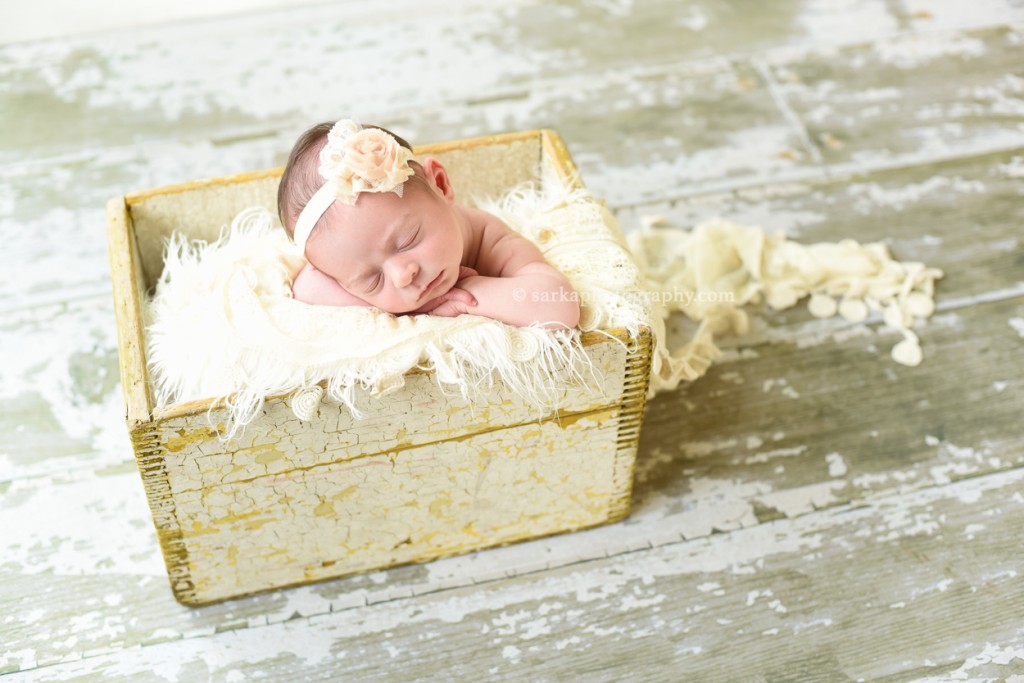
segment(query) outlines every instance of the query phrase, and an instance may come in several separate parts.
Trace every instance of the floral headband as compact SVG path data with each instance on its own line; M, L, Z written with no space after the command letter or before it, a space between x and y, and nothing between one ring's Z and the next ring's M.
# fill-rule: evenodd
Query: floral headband
M363 127L351 119L337 121L328 134L327 143L320 152L319 174L327 181L319 188L300 213L294 230L293 239L304 253L306 242L313 228L335 200L353 206L361 192L393 192L402 198L404 183L414 172L409 163L413 153L398 143L394 136L380 129Z

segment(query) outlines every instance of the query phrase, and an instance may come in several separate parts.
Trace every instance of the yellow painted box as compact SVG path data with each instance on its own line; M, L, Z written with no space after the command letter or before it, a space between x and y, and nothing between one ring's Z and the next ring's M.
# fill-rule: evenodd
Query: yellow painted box
M621 329L587 333L581 338L603 391L568 391L558 410L538 420L536 409L503 386L470 408L457 396L444 395L429 373L410 371L404 388L371 403L366 416L356 420L343 405L326 399L312 422L298 420L284 397L269 397L262 412L237 438L223 443L209 425L227 421L227 412L207 400L155 407L148 377L142 309L163 268L163 242L176 229L193 239L213 240L240 210L258 204L274 210L280 169L145 191L111 200L107 208L111 264L127 425L174 592L182 604L199 605L261 591L435 558L616 521L628 514L635 458L651 363L650 328L631 338ZM575 167L557 133L545 129L420 147L416 154L435 156L447 167L457 191L496 195L518 183L540 177L580 184Z

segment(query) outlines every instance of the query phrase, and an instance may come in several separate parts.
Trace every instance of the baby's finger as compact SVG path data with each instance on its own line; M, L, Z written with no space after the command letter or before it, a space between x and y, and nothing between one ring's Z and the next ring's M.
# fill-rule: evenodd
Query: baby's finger
M429 314L443 317L456 317L465 313L466 313L465 307L454 301L446 301L435 309Z
M463 303L468 306L477 306L478 303L474 296L469 292L461 288L453 287L444 295L445 301L458 301Z
M431 315L443 317L454 317L458 314L453 306L448 302L445 303L431 311Z
M463 279L467 277L478 276L479 274L476 270L470 267L460 265L460 269L458 279L459 280Z

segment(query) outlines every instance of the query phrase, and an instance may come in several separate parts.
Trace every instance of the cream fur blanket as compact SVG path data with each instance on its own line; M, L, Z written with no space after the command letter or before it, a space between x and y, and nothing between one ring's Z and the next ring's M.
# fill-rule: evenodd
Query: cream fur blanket
M318 384L326 379L327 392L358 415L357 390L380 397L402 386L410 368L434 371L437 381L462 393L467 399L501 381L542 410L556 409L566 387L590 387L587 356L579 342L580 331L651 326L655 342L650 394L700 377L720 354L715 337L747 332L745 304L762 300L776 308L789 307L808 294L811 313L823 318L838 313L852 321L863 320L872 310L885 311L884 320L905 335L892 353L896 360L912 366L922 359L913 322L932 313L933 282L942 273L919 264L894 262L883 244L860 245L852 241L802 246L757 228L713 220L688 232L660 229L633 232L629 246L611 214L587 193L558 190L543 193L521 187L500 200L478 203L538 244L549 263L566 274L581 297L580 330L552 331L538 327L516 328L482 317L395 316L368 308L311 306L291 298L290 283L305 261L264 208L244 210L216 243L189 242L177 233L168 244L164 270L147 313L148 356L159 406L203 397L226 400L231 412L228 437L253 418L267 396L290 394L294 413L305 420L314 414L324 391ZM674 351L666 343L665 318L678 311L701 323L692 340Z
M592 388L588 358L579 340L580 330L551 331L540 327L515 328L484 317L394 316L371 308L313 306L291 299L290 284L305 260L263 207L242 211L217 242L189 242L177 232L168 243L164 269L149 308L147 331L148 354L158 405L210 397L226 400L230 410L229 437L253 418L267 396L291 393L295 415L307 419L314 414L323 392L317 383L326 380L327 392L359 416L356 398L359 389L380 397L404 385L406 373L414 367L433 372L441 385L453 388L469 399L500 381L544 412L556 409L566 387ZM584 301L581 330L624 327L633 332L649 324L650 312L641 295L640 276L616 223L603 207L586 194L561 192L555 197L520 191L491 209L515 213L512 223L541 247L550 264L566 273Z

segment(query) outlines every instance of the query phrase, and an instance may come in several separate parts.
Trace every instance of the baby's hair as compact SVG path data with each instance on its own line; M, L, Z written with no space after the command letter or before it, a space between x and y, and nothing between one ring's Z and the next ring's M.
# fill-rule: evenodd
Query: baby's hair
M292 149L280 181L277 201L279 218L288 235L292 237L299 214L324 182L319 173L319 154L326 142L327 136L334 124L333 122L325 122L313 126L301 134ZM362 127L382 130L395 138L399 145L412 151L411 145L403 138L382 127L368 124ZM423 181L422 168L418 162L410 162L415 174L406 182Z

